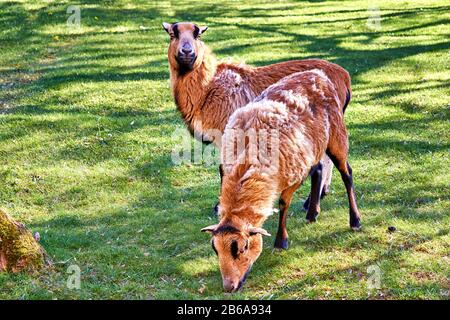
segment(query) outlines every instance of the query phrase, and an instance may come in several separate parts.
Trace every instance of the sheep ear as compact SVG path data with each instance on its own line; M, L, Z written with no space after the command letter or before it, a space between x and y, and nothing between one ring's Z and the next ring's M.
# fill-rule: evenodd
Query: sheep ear
M163 22L163 23L162 25L166 32L170 34L171 29L172 25L169 23Z
M215 229L216 230L218 226L217 224L215 225L211 225L202 229L201 228L201 232L214 233Z
M199 35L203 34L208 28L208 26L200 26L199 28L200 32L199 30Z
M260 234L266 236L271 236L265 229L256 227L250 227L248 230L248 231L251 236L253 235Z

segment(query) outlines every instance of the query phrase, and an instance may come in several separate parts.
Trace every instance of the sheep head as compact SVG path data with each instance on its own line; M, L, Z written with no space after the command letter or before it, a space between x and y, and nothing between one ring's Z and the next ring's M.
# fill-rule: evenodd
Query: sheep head
M194 69L200 65L203 60L205 52L205 47L203 43L200 39L200 36L207 30L207 26L200 27L193 23L189 22L177 22L172 24L164 22L163 26L170 37L170 42L168 52L168 57L170 65L176 69L179 73L184 74Z
M229 222L224 222L217 225L213 225L202 229L203 232L207 232L212 234L211 244L213 249L219 258L219 262L223 283L224 290L228 292L234 292L239 290L244 284L253 264L257 259L262 251L263 246L262 235L270 236L265 229L250 226L246 226L242 228L238 228Z

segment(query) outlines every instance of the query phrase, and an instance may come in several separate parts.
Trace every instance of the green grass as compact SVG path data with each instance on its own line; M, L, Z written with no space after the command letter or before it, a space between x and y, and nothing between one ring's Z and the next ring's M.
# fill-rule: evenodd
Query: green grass
M0 200L0 206L41 234L41 242L55 262L55 269L40 275L0 275L0 299L174 299L178 298L333 299L448 299L450 267L449 130L450 7L447 1L377 1L382 18L380 31L366 27L369 1L244 1L179 1L158 3L150 1L80 1L82 29L68 29L66 9L73 1L40 1L0 2ZM220 189L217 167L174 165L171 160L171 152L176 143L170 136L182 123L171 96L166 52L169 38L161 26L161 22L190 20L210 27L203 39L221 59L230 57L256 65L264 65L287 59L318 57L338 63L352 74L354 96L346 114L351 143L351 161L364 228L359 234L348 229L348 208L343 186L336 171L331 193L322 203L322 213L318 223L306 226L301 206L309 190L309 182L302 187L292 207L288 225L292 247L286 252L272 253L273 237L265 242L263 254L257 262L243 291L233 296L223 294L218 265L207 236L198 230L216 220L211 211ZM67 267L78 264L82 271L81 290L71 290L66 287ZM377 264L382 272L380 289L368 292L369 275L367 268ZM277 216L272 216L265 225L272 234L276 232ZM397 232L387 233L387 226L397 227Z

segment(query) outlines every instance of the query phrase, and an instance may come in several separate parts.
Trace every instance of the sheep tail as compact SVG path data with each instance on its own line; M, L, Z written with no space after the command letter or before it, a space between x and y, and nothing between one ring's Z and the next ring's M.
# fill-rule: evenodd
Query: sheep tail
M346 98L343 108L343 113L345 113L345 111L351 99L351 93L349 88L347 91Z

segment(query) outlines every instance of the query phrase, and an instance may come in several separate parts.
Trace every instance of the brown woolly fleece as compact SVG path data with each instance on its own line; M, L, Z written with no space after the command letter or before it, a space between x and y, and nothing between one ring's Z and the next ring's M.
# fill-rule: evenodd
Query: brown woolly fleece
M320 168L319 162L327 152L340 172L348 193L350 208L350 224L353 229L360 229L360 217L353 188L351 169L347 161L348 151L348 138L342 112L339 107L340 97L330 78L320 68L308 71L295 73L284 78L268 88L252 102L234 112L227 125L223 136L221 154L224 172L219 210L220 223L201 230L212 233L212 245L218 256L225 291L235 291L242 287L252 266L262 251L262 235L271 235L261 227L264 222L273 211L273 204L281 193L279 206L280 212L279 225L275 243L275 248L288 249L288 236L286 228L287 213L293 194L309 174L313 167ZM310 205L308 210L307 219L313 222L318 213L319 194L316 188L312 188Z
M252 102L236 111L230 119L223 137L221 154L224 167L224 173L220 205L221 225L224 221L239 230L244 229L247 224L259 228L272 212L273 205L279 194L294 186L299 187L311 170L327 152L337 161L335 163L339 170L347 171L348 136L343 117L343 113L339 111L340 97L332 81L321 69L292 74L267 89ZM248 133L250 131L257 135L263 132L270 133L269 137L276 137L278 141L270 151L278 154L277 161L266 162L250 160L251 150L259 150L263 147L259 139L247 139L242 153L233 156L230 152L236 152L236 132Z

